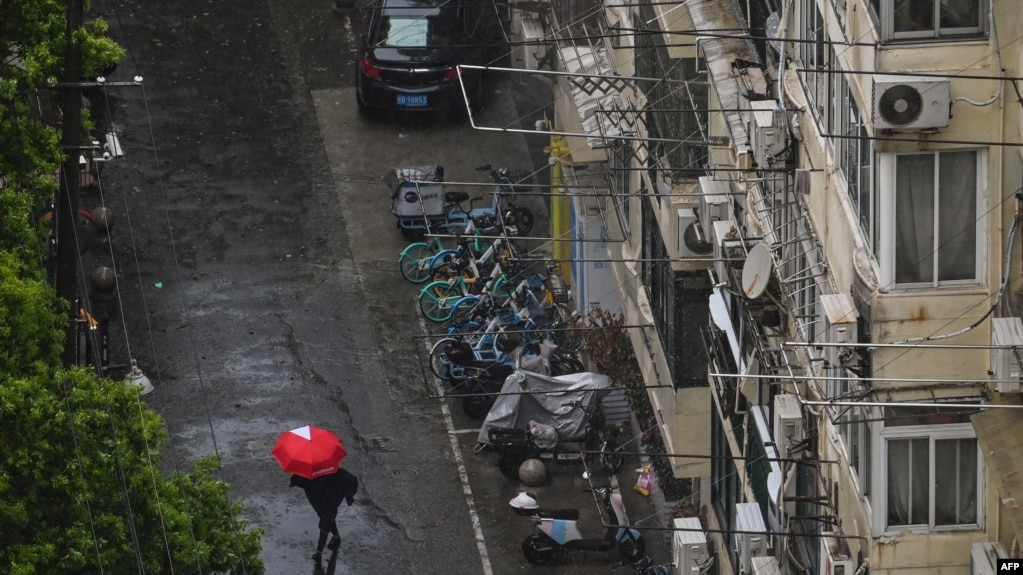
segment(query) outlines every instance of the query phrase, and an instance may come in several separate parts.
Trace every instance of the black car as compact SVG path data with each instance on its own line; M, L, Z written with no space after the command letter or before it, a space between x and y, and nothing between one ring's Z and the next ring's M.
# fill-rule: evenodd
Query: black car
M507 52L501 21L494 2L485 0L375 0L370 6L368 29L357 63L356 80L357 102L361 112L368 110L448 111L465 108L465 102L456 67L461 64L483 66L496 64ZM475 110L482 105L484 74L477 70L461 69L465 92Z

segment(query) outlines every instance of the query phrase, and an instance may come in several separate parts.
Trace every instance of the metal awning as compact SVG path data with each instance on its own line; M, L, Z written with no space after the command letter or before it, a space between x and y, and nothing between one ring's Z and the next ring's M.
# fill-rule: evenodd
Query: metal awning
M988 475L997 485L998 495L1015 532L1023 532L1023 452L1020 448L1023 435L1023 413L1018 409L988 409L970 417L988 469ZM1019 399L1011 403L1020 404Z
M723 110L730 110L723 113L735 150L741 150L748 147L746 127L740 114L736 110L747 105L748 92L764 95L768 93L767 81L759 67L759 57L749 37L697 36L697 42L706 60L709 75ZM695 30L741 30L743 21L733 0L688 0L684 5L688 12Z

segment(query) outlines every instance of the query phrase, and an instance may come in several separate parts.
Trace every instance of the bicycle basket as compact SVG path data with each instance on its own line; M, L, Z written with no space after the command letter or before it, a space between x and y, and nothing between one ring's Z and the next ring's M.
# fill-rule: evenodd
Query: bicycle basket
M528 286L530 290L539 290L543 288L544 284L545 276L542 274L534 274L527 277Z

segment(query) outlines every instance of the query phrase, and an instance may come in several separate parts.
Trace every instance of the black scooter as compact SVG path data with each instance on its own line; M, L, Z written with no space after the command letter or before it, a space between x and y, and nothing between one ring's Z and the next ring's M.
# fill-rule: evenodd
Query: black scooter
M602 538L584 538L578 526L579 514L578 509L551 509L539 507L535 494L528 492L519 492L509 503L518 515L532 518L535 522L535 532L522 541L521 548L525 558L530 564L541 565L558 562L570 551L588 551L605 552L617 548L621 561L631 563L642 557L645 551L645 542L640 531L630 528L620 493L609 486L592 488L603 505L605 515L608 519L608 526Z

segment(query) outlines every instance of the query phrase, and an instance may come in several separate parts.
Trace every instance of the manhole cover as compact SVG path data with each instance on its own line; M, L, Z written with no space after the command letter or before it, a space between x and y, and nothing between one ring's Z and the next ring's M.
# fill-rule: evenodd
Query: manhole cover
M400 468L396 469L391 472L394 477L398 479L411 479L416 477L420 474L416 468L407 467L405 468Z

